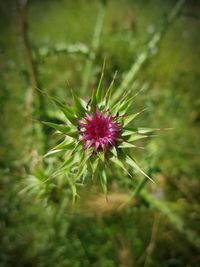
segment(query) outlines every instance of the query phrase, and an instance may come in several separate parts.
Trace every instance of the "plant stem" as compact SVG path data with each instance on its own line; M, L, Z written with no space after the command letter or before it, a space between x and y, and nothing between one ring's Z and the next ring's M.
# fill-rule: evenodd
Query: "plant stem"
M18 21L21 41L23 49L24 57L28 75L29 82L29 86L25 103L25 107L27 112L28 118L31 122L31 130L34 137L35 133L39 139L47 140L45 139L46 133L43 125L38 126L35 128L33 124L33 116L37 117L39 121L45 120L46 116L44 99L40 92L36 89L40 88L40 84L38 80L37 73L37 68L32 56L31 49L31 43L28 34L28 26L26 18L26 8L27 2L25 1L18 0L17 3L18 17ZM36 151L36 147L33 136L31 139L32 147L31 155L34 158L35 152L33 154L32 151ZM39 126L39 131L37 130ZM36 107L33 106L36 105ZM33 111L36 110L36 112ZM34 159L32 161L34 162ZM46 142L45 143L46 146Z
M26 4L22 4L20 0L18 2L19 26L20 34L22 45L23 47L25 60L29 77L30 87L30 92L28 93L29 97L28 102L27 100L26 106L30 114L33 111L29 111L33 109L34 96L34 92L37 92L39 105L40 111L40 115L44 114L44 102L42 97L40 93L36 89L40 87L39 82L37 76L37 70L36 66L32 57L30 39L29 41L28 32L28 27L26 19Z

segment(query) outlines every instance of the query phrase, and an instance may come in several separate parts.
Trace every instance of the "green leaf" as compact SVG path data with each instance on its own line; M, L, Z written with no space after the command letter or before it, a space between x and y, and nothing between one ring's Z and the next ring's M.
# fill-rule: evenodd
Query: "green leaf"
M118 112L122 113L126 113L126 112L131 105L134 97L136 96L134 96L130 97L129 94L126 98L121 104L119 108Z
M56 99L52 99L52 100L63 113L69 122L70 122L74 125L77 125L77 120L75 116L74 115L74 114L73 110L68 107L67 106L67 105L60 102Z
M62 149L54 149L56 150L51 150L44 155L43 158L45 158L54 154L58 153L62 151Z
M119 101L111 108L111 112L115 117L116 115L119 111L119 106L120 108L121 102Z
M39 169L37 169L33 172L33 176L42 182L44 182L48 177L43 170Z
M53 128L58 131L65 134L66 135L70 136L71 137L76 137L78 136L78 132L76 131L71 131L71 127L65 125L52 123L50 122L45 122L43 121L44 124L52 128Z
M77 192L76 183L73 182L75 181L73 181L69 178L67 176L67 180L71 188L72 192L72 200L73 204L75 204L77 196L78 196Z
M147 109L143 109L143 110L134 114L129 115L124 118L123 121L123 125L124 127L128 125L130 123L139 115L145 110Z
M151 128L137 127L127 127L123 128L122 136L125 136L135 134L144 134L149 133L160 130L160 129L155 128Z
M126 113L129 108L132 104L134 98L138 96L137 95L144 89L142 87L140 90L133 95L131 95L133 94L129 91L126 97L122 103L119 109L119 112L124 113L122 114Z
M134 134L126 141L128 142L132 142L142 139L150 137L146 135Z
M137 147L137 146L127 142L123 142L117 147L120 148L133 148Z
M82 100L78 97L77 97L73 91L71 91L73 99L74 105L74 110L77 116L80 117L84 116L86 111L82 103Z
M113 87L114 82L117 74L117 71L116 71L110 85L107 90L105 96L105 102L107 107L111 106L110 105L110 101L112 93Z
M159 131L161 129L155 128L148 128L141 127L137 128L137 133L142 134L150 133L155 131Z
M105 153L101 151L100 151L96 153L98 154L97 155L102 162L105 162Z
M111 157L110 159L113 163L119 167L127 174L131 177L132 177L132 176L127 169L121 160L117 157Z
M81 153L80 162L79 160L78 167L78 172L76 174L76 180L80 179L84 174L86 171L87 173L87 162L92 154L93 153L93 149L90 149L90 148L86 150Z
M114 115L117 115L115 114L119 113L120 106L121 107L123 104L123 102L124 104L128 96L130 99L129 93L127 92L125 93L124 93L122 97L120 97L122 98L118 100L120 101L117 101L113 106L112 104L111 110Z
M84 174L86 171L87 173L87 165L86 164L82 164L79 166L78 173L76 175L76 181L80 179Z
M58 100L56 98L52 97L46 92L43 90L38 89L40 88L36 88L37 90L45 96L46 96L58 107L60 111L62 111L65 116L69 122L70 122L75 125L76 125L76 119L73 113L73 110L67 106L68 105L62 103Z
M111 153L117 158L118 157L118 153L117 150L115 146L113 146L111 150Z
M94 174L98 166L99 162L99 158L97 157L95 158L90 158L90 164L92 171L93 175Z
M107 175L104 169L103 169L100 175L100 179L102 188L104 193L106 194L107 192Z
M74 140L70 139L72 140L68 140L66 137L64 140L53 148L50 150L61 149L65 149L72 148L73 147L75 143Z
M59 144L53 148L43 156L46 157L59 152L64 150L65 149L69 149L73 148L75 144L74 140L69 142L69 140L65 139L63 140L65 141L63 141Z
M81 141L79 141L81 140L77 141L72 151L72 154L76 152L77 150L78 152L78 150L81 146Z
M127 136L132 135L138 133L134 130L132 130L125 128L123 128L122 136L124 137Z
M91 105L92 111L95 111L97 102L96 99L96 91L97 90L93 89L91 100L90 107Z
M53 123L51 122L47 122L43 121L44 124L52 128L56 129L56 130L66 134L67 133L69 132L71 128L68 126L60 124Z
M151 180L153 179L149 177L137 164L134 159L133 160L130 156L126 155L125 156L125 160L127 164L128 164L136 170L142 174L146 177L153 182L155 181Z
M65 170L70 169L70 168L73 163L74 159L71 155L67 155L70 156L65 160L63 164L60 165L58 169L51 174L51 178L52 176L53 178L62 174Z
M100 104L102 102L103 94L103 79L104 75L105 63L105 59L103 65L103 66L100 79L98 85L96 93L96 98L97 104Z

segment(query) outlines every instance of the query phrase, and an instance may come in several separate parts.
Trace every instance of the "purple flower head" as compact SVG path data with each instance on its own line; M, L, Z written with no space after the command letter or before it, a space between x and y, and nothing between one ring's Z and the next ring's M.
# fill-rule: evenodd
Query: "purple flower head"
M111 146L115 145L116 141L120 134L121 128L122 128L117 121L117 117L116 116L114 117L106 111L102 112L100 112L97 108L96 110L93 115L94 116L90 116L87 112L84 121L80 120L78 122L80 126L80 134L83 136L79 139L84 143L84 149L86 149L93 146L95 154L96 153L98 149L99 150L107 151Z

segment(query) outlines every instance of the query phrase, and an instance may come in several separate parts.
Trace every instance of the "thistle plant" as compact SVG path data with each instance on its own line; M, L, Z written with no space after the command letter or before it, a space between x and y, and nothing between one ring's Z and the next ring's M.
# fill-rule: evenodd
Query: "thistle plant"
M119 100L113 102L114 84L114 78L104 94L103 85L103 71L98 84L97 89L93 91L91 98L87 103L72 92L73 104L72 108L55 99L51 99L65 115L65 124L58 124L50 122L43 122L48 126L54 128L56 132L63 135L64 140L49 151L45 156L48 156L60 152L64 153L64 162L51 175L51 177L61 176L65 177L73 189L74 200L77 194L76 189L77 184L83 184L86 178L91 180L95 177L100 180L103 189L106 194L107 190L108 170L112 164L116 165L116 168L120 168L126 175L132 177L134 172L139 172L145 177L152 180L139 166L129 153L130 149L139 147L135 144L135 141L148 137L148 134L156 129L146 128L131 127L131 122L143 111L131 114L128 113L131 106L135 95L128 91L123 94Z
M137 148L135 141L148 137L149 134L157 129L147 128L131 127L131 123L141 112L130 114L129 109L135 96L128 90L133 84L137 87L140 83L137 79L137 75L146 61L152 56L152 52L158 47L166 32L169 27L181 12L185 0L179 0L170 13L160 30L155 32L149 42L145 50L139 54L137 59L132 65L129 71L125 73L121 83L116 89L113 85L114 78L104 95L102 86L103 76L103 71L97 89L93 91L90 101L87 103L72 92L73 101L74 105L71 107L55 99L52 99L65 116L64 124L58 124L50 122L43 123L53 128L59 133L63 135L64 140L48 152L45 156L49 156L58 153L63 153L63 161L60 166L55 168L50 164L54 171L49 173L46 167L42 178L36 172L35 179L32 175L33 180L42 184L46 181L58 176L69 182L72 188L74 199L77 195L76 188L77 184L83 184L86 178L91 179L95 177L100 180L105 192L107 191L107 181L109 178L109 169L114 165L119 168L128 176L132 177L134 172L138 172L144 176L142 180L138 182L132 195L133 198L139 193L148 179L152 180L138 165L132 155L131 149ZM88 52L88 57L83 74L81 91L85 95L88 87L90 79L93 74L92 70L94 65L95 53L98 47L102 29L105 10L105 5L100 5L99 15L97 17L92 43L92 49L87 51L82 49L63 46L55 48L54 52L61 53L59 52L75 53L78 51L84 54ZM33 87L40 87L33 84Z

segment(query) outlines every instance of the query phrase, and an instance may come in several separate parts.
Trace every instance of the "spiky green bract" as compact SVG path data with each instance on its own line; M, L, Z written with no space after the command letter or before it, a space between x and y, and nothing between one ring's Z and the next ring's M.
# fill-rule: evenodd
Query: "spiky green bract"
M50 122L44 122L44 124L56 130L56 132L62 135L64 139L47 153L45 157L58 153L62 154L64 159L61 165L51 173L50 177L55 178L60 176L65 177L72 189L74 201L77 195L76 186L84 183L85 179L94 179L94 177L100 180L104 192L107 193L107 182L109 179L110 168L114 164L116 169L120 169L127 176L132 177L135 172L139 173L146 177L152 181L152 179L141 169L133 158L130 153L130 149L139 148L133 143L140 139L147 138L149 133L156 131L158 129L149 128L133 127L133 121L143 110L130 115L128 112L135 96L128 92L125 93L122 98L111 104L113 89L113 80L104 94L103 87L103 72L102 74L97 89L93 91L91 99L87 104L72 92L73 103L73 107L68 106L55 99L52 99L60 110L65 116L66 120L63 124L59 124ZM109 126L108 130L103 129L99 135L101 139L104 132L110 137L114 136L108 131L118 131L119 133L112 138L110 144L107 144L104 150L104 145L100 146L95 146L96 138L96 134L95 129L91 128L94 124L93 117L97 118L97 112L99 121L102 115L101 124L105 122ZM84 143L83 132L87 130L91 132L94 136L94 142L89 146ZM98 124L97 131L104 126ZM80 125L84 125L82 129ZM86 131L85 135L89 134ZM90 135L90 140L93 138ZM87 125L91 122L91 125Z

